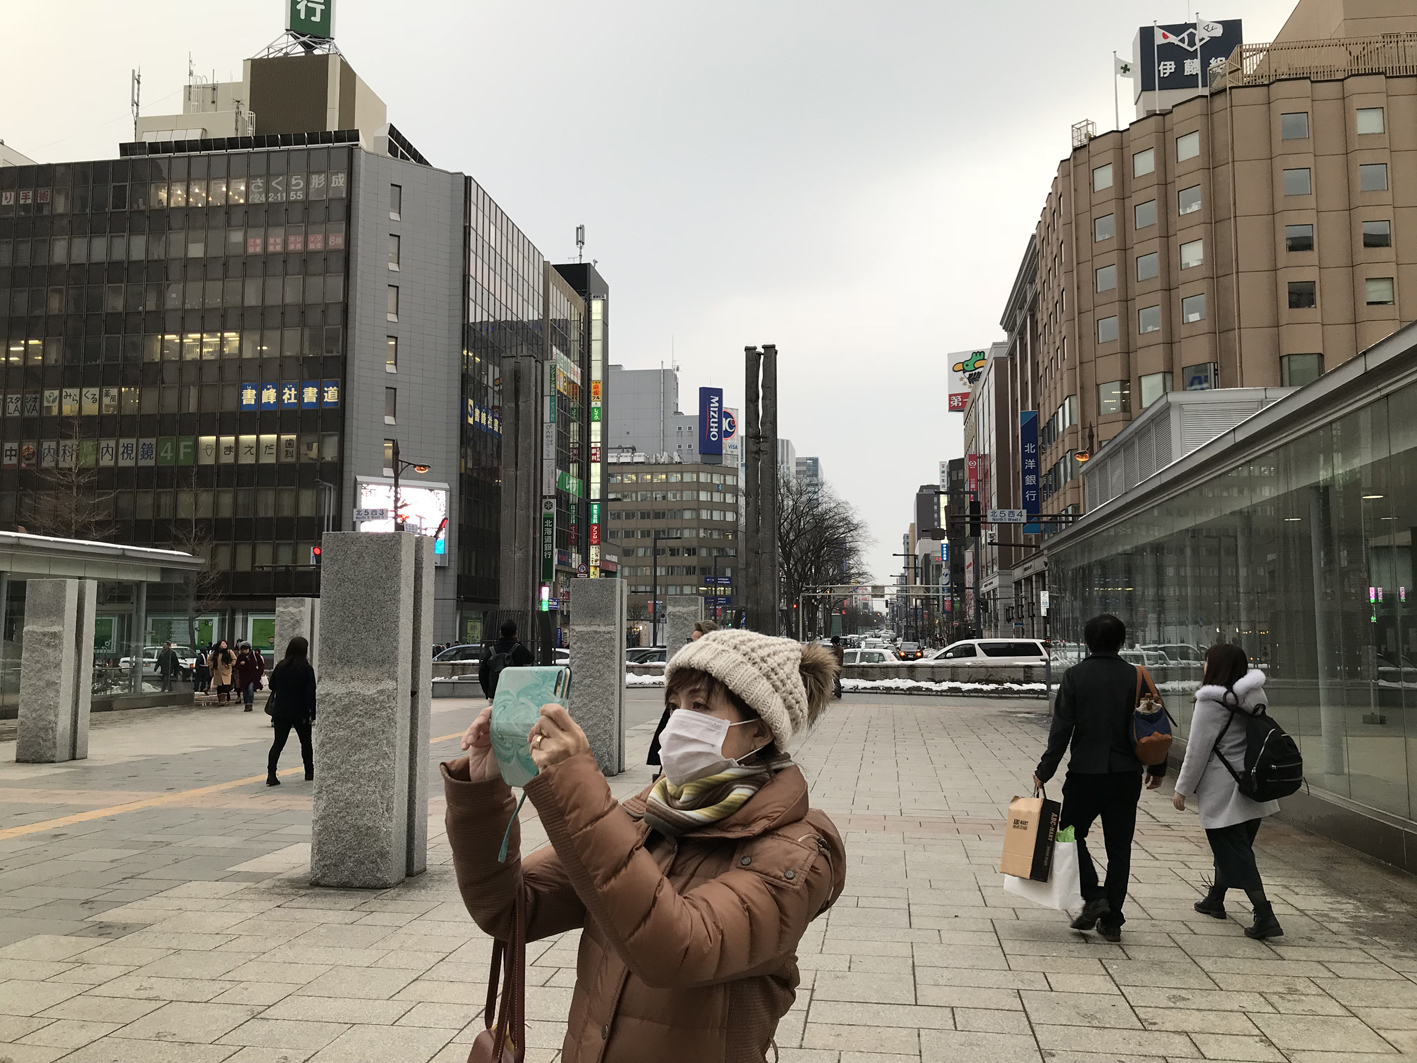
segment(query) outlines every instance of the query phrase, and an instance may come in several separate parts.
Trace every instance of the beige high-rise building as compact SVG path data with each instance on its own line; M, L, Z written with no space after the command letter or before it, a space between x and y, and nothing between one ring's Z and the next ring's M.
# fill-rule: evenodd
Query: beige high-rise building
M1099 447L1161 395L1171 390L1305 385L1417 317L1417 6L1410 0L1302 0L1273 44L1244 44L1211 79L1209 92L1100 136L1078 127L1071 155L1060 164L1036 230L1037 275L1030 307L1011 306L1013 346L1031 355L1030 383L1042 425L1043 509L1051 513L1081 506L1081 482L1073 475L1076 451Z

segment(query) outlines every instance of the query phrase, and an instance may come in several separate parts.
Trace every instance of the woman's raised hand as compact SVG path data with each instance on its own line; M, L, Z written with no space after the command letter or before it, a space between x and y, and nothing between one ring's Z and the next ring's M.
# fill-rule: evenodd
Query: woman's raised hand
M539 770L544 770L576 754L590 751L589 743L583 731L562 705L552 703L544 705L541 710L541 717L533 726L528 736L533 760Z
M460 747L468 753L468 768L470 780L474 782L487 781L500 776L500 770L493 752L490 737L491 706L482 710L461 738Z

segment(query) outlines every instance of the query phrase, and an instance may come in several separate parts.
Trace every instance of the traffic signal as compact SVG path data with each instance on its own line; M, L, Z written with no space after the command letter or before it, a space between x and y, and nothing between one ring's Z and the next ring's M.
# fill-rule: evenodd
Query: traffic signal
M977 538L981 536L981 513L980 504L977 499L972 499L969 504L969 529L968 534L970 537Z
M310 553L310 564L314 567L320 567L322 552L322 546L311 546Z

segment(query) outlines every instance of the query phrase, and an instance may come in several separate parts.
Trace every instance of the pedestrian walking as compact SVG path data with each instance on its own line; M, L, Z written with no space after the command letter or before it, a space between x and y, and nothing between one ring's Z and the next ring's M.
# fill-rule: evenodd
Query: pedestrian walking
M486 697L490 700L494 697L498 676L505 667L532 665L535 661L531 651L518 640L516 622L509 619L500 624L500 638L490 647L485 648L479 668L479 681Z
M312 729L316 716L316 677L308 658L308 640L296 635L288 644L285 656L270 673L268 680L272 701L269 707L274 735L268 758L267 786L280 785L277 773L279 759L292 728L297 732L307 781L314 779L312 740Z
M1278 801L1257 802L1241 793L1238 782L1217 758L1222 755L1233 766L1246 762L1246 732L1242 718L1266 707L1263 672L1250 666L1243 648L1232 644L1216 644L1206 651L1202 686L1198 691L1184 759L1176 781L1173 805L1179 811L1184 811L1188 799L1194 799L1214 857L1214 878L1206 896L1193 905L1197 912L1225 920L1224 899L1229 888L1244 889L1254 909L1253 924L1243 929L1248 938L1261 939L1282 936L1283 931L1267 898L1255 858L1254 842L1262 819L1281 810Z
M841 698L843 692L841 678L841 671L844 666L844 649L840 636L832 636L830 649L837 662L838 671L834 681L833 697L837 699Z
M1089 655L1064 673L1057 694L1047 747L1034 773L1034 785L1040 788L1055 775L1064 752L1070 748L1070 759L1063 787L1059 830L1072 825L1076 837L1083 910L1070 926L1078 930L1096 929L1106 941L1120 941L1130 871L1131 853L1144 766L1137 756L1130 729L1138 694L1138 669L1118 656L1126 638L1126 625L1116 617L1105 613L1088 621L1083 632ZM1105 882L1101 885L1085 840L1092 825L1100 816L1107 858ZM1164 764L1146 768L1148 790L1159 788L1166 769Z
M212 682L217 686L217 703L229 703L231 694L234 669L236 657L227 644L226 640L222 639L216 645L208 656L208 663L211 673Z
M157 657L156 665L161 681L161 692L170 692L173 688L174 678L180 669L180 661L171 641L166 641Z
M196 653L193 669L193 684L194 694L201 693L208 693L210 688L210 670L208 661L212 646L209 645Z
M242 693L246 713L253 711L255 692L263 688L263 679L266 671L264 659L249 643L242 643L238 651L233 671L234 688Z
M447 832L463 902L481 929L501 940L510 937L517 907L526 912L525 940L537 940L580 928L578 965L561 1059L604 1063L765 1061L779 1021L792 1005L799 979L796 951L807 926L836 900L845 884L846 856L839 833L826 814L811 807L807 781L787 751L790 740L812 724L827 705L834 662L823 647L737 630L712 632L680 650L668 664L665 698L676 710L664 736L665 776L640 794L617 804L580 727L560 705L546 705L530 733L531 756L540 772L525 787L551 842L522 857L513 793L501 778L489 736L490 708L484 710L462 739L468 755L443 764Z
M661 740L663 732L670 720L673 709L667 702L660 720L652 737L646 763L657 769L660 765ZM696 642L710 632L718 630L718 626L713 620L697 620L694 625L689 638L689 643ZM659 771L652 778L658 780Z

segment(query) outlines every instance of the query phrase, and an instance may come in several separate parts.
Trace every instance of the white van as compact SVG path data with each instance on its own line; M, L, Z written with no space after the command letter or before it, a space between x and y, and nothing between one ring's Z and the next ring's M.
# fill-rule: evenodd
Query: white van
M1046 663L1047 653L1042 641L1034 639L972 639L953 643L932 658L917 663L928 663L962 665L1041 665Z

